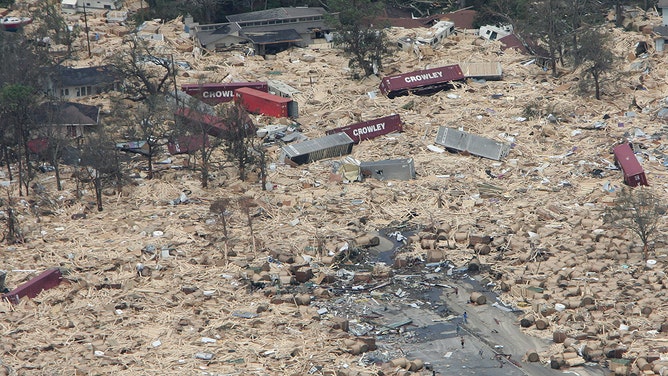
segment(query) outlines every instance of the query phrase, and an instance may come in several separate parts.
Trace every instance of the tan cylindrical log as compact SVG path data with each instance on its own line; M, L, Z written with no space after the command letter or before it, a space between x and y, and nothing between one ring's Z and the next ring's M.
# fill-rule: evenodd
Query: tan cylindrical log
M553 334L553 341L556 343L563 343L567 337L566 333L562 331L554 331Z
M485 244L479 243L475 245L474 249L478 255L488 255L491 251L491 247L487 244Z
M577 357L569 359L565 359L565 363L570 367L572 367L582 365L586 362L585 361L582 357L577 356Z
M307 294L299 294L295 296L294 299L297 305L309 305L311 301L311 296Z
M452 229L452 227L448 224L443 224L437 229L436 233L439 235L443 233L448 234L449 234Z
M424 366L424 362L420 359L416 359L410 362L409 371L413 371L413 372L421 370Z
M436 250L432 249L428 251L427 252L427 261L428 263L439 262L445 260L446 255L444 254L446 253L441 250Z
M580 306L583 307L594 305L594 301L593 297L589 296L585 296L581 299L580 304Z
M484 305L486 302L486 297L484 294L477 292L472 292L470 296L470 302L480 305Z
M379 237L374 235L368 234L355 238L355 242L357 246L362 247L368 247L377 246L380 242L380 241Z
M541 359L540 358L538 354L535 350L528 350L526 354L526 358L528 362L537 362Z
M436 234L428 232L419 232L418 235L421 240L424 239L435 239L437 238Z
M434 249L436 248L437 240L433 239L422 239L420 243L422 249L429 250Z
M366 344L358 342L354 344L349 348L349 352L353 355L358 355L364 353L368 351L368 347Z
M403 358L397 358L390 361L391 366L395 368L397 367L406 369L405 368L409 362L407 358L401 357Z
M467 241L468 237L468 233L464 232L456 232L454 235L454 239L458 242L463 242Z
M548 328L549 324L547 320L543 319L538 319L535 321L535 325L536 329L540 330L544 330Z
M478 258L475 257L469 261L468 266L468 271L473 272L475 272L480 271L481 267L480 260L479 262Z
M650 370L652 369L652 365L646 359L642 357L640 357L636 359L636 366L642 371Z
M664 376L668 370L668 362L664 361L658 361L660 362L655 362L653 363L653 367L652 369L655 374L661 375L663 371Z

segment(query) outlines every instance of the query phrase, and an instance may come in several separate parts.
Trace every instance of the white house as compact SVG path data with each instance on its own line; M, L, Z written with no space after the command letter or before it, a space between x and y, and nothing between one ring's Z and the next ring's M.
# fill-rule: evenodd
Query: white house
M61 11L66 14L73 14L78 12L82 12L85 6L86 10L119 10L123 5L123 0L61 0Z
M655 52L663 52L665 48L666 41L668 40L668 0L660 0L657 6L657 8L661 9L662 17L662 24L659 26L655 26L653 29L655 35L654 42Z

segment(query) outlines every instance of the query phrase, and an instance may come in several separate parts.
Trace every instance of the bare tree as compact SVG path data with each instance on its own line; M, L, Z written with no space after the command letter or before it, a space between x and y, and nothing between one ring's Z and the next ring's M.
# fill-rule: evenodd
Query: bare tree
M21 229L19 221L13 203L13 199L11 193L11 187L6 187L7 200L5 204L7 216L5 220L6 224L5 232L2 240L9 244L25 243L25 239ZM5 201L1 200L0 202Z
M605 32L594 29L589 29L580 36L578 47L574 53L574 66L583 68L582 72L583 80L580 82L585 86L589 81L586 79L592 78L595 90L595 98L600 101L602 80L606 73L612 69L614 61L614 56L609 46L609 37Z
M610 224L615 227L630 230L639 237L643 245L643 254L647 261L650 245L658 232L660 224L664 221L663 217L666 213L667 206L660 197L653 192L650 187L635 187L637 188L624 187L618 194L613 205L606 208L603 218L605 222Z
M154 159L162 146L166 145L168 139L174 131L173 126L173 115L171 114L172 106L164 100L163 96L150 96L141 102L127 105L126 101L122 99L113 101L114 112L117 122L126 125L126 136L133 140L139 140L145 142L147 149L145 154L147 161L148 179L152 179L154 174Z
M82 148L81 162L80 177L85 182L91 183L94 189L96 197L96 203L98 211L103 211L102 193L105 188L112 187L120 191L126 178L121 162L121 157L113 142L103 132L99 132L90 136L86 141Z
M124 41L125 49L116 54L112 64L115 70L124 81L124 97L135 102L143 101L174 90L174 84L177 69L173 61L173 56L161 56L144 40L136 34L130 34Z
M216 200L211 204L209 209L211 213L217 216L221 221L223 230L224 242L224 256L226 262L228 260L229 238L226 217L231 213L228 211L230 200L226 198L222 198Z
M245 109L240 104L235 104L226 108L223 112L221 117L227 128L224 137L224 146L226 155L229 161L233 162L237 168L240 180L245 181L247 176L247 171L249 167L256 162L256 156L254 152L255 129Z

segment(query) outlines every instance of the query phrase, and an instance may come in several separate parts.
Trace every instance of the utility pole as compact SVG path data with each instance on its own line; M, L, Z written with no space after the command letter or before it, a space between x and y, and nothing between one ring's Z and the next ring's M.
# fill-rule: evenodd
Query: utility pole
M86 32L87 45L88 53L88 58L91 58L90 40L89 35L89 29L87 21L87 16L86 5L85 1L87 0L83 0L84 19Z

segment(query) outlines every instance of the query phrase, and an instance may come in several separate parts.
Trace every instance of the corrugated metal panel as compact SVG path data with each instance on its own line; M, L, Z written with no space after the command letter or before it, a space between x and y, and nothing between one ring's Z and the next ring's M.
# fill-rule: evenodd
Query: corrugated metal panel
M380 180L406 180L415 179L416 175L414 166L414 162L412 158L406 159L399 159L370 162L360 162L360 168L361 172L364 177L371 177Z
M501 63L499 62L465 62L463 63L459 63L463 73L467 78L482 78L490 80L497 80L501 79L503 75Z
M491 159L499 160L508 155L510 149L510 145L484 137L472 134L452 128L440 126L436 138L435 143L451 149L468 152L474 155Z
M274 80L268 80L268 91L273 94L278 95L284 97L291 97L295 94L301 93L299 90L291 86L280 81Z
M349 154L352 150L353 140L346 134L342 132L314 139L308 140L295 144L287 145L282 148L283 151L288 158L299 164L307 163L322 159Z

